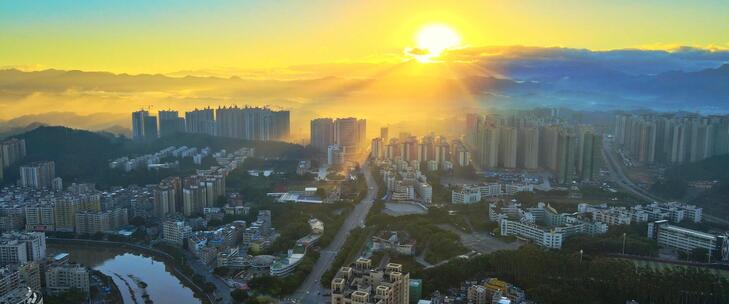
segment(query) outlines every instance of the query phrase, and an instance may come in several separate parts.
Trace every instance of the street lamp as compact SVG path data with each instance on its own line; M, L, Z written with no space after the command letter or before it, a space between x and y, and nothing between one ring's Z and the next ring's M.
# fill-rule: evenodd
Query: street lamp
M582 263L583 257L583 251L581 248L580 253L580 265Z

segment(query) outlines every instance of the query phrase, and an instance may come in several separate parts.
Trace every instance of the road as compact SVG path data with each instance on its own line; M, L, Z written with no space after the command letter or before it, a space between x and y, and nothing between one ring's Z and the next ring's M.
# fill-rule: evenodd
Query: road
M290 297L299 303L312 304L327 303L330 298L322 296L328 289L321 286L320 281L323 274L332 264L337 254L344 244L351 230L352 230L364 222L378 192L378 188L374 179L368 163L366 162L362 167L368 188L367 195L353 210L342 225L330 244L320 252L320 256L313 268L311 272L300 286L298 290Z
M231 289L222 279L216 276L211 272L211 268L202 263L202 262L191 254L189 252L185 251L186 260L188 265L192 268L195 273L200 275L204 277L207 281L212 283L216 286L216 290L215 295L221 299L220 303L234 303L230 294Z
M606 161L612 180L616 182L620 186L638 197L649 202L663 202L664 200L659 198L633 183L625 174L620 163L616 160L615 155L612 151L612 145L605 143L603 146L603 157Z
M621 165L612 152L612 149L609 144L603 144L603 157L606 161L612 180L624 189L645 200L651 202L665 202L666 200L659 198L648 191L634 184L624 173ZM729 225L729 221L719 217L708 214L702 214L703 219L707 221L725 225Z

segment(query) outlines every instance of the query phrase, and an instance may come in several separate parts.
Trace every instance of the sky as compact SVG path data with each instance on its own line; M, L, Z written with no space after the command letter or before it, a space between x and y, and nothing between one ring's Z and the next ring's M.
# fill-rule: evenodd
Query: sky
M197 71L219 71L223 74L236 74L244 70L266 70L301 65L350 62L395 62L402 59L404 49L415 46L414 38L419 29L429 24L446 24L459 34L464 47L514 45L604 50L632 48L663 49L684 45L716 49L729 49L729 1L572 1L424 1L159 1L141 0L119 1L16 1L0 0L0 67L73 69L122 73L193 73Z
M368 119L368 128L401 123L431 131L440 120L443 130L449 130L450 121L466 112L537 107L561 107L597 111L637 108L725 113L729 110L729 87L725 86L729 71L729 1L643 1L535 0L513 1L464 0L452 1L315 1L176 1L130 0L124 1L0 0L0 131L38 121L94 130L129 126L129 113L138 109L186 111L201 107L227 105L269 106L291 110L294 133L305 139L310 118L356 116Z

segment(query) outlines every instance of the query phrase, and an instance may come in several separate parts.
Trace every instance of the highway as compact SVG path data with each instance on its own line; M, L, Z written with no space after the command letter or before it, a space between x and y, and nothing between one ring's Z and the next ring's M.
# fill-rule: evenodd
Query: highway
M659 198L642 188L633 183L625 174L622 169L622 166L616 158L614 153L612 153L612 147L610 144L604 143L602 153L610 173L611 179L624 189L644 200L650 202L665 202L660 198Z
M367 161L362 167L368 188L367 196L352 210L330 244L320 252L320 256L313 268L312 271L302 283L294 294L287 299L284 299L283 303L299 303L312 304L327 303L330 298L322 295L328 292L328 288L322 288L320 281L323 273L327 271L332 264L337 254L344 244L351 230L352 230L364 222L378 192L378 189Z
M603 157L606 161L612 180L624 189L641 198L649 202L665 202L666 200L659 198L648 191L634 184L624 173L621 165L612 152L610 145L604 143L603 150ZM703 218L707 221L725 225L729 225L729 221L725 219L709 214L703 214Z

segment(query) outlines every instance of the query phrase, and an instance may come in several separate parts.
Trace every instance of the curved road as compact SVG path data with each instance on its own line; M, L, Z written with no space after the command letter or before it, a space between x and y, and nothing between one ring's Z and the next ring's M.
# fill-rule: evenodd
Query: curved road
M619 162L616 160L610 144L605 143L603 146L603 158L605 159L612 178L617 184L637 196L649 202L663 202L663 200L650 193L646 190L636 185L625 175Z
M639 197L649 202L666 202L666 200L658 197L647 190L636 185L625 174L619 161L613 152L609 144L603 144L603 158L605 159L612 178L619 186ZM701 216L704 220L725 225L729 225L729 220L705 213Z
M282 301L285 303L299 303L312 304L325 303L329 302L329 297L322 296L329 289L322 287L320 281L323 274L332 264L337 254L341 249L345 242L350 232L364 221L371 207L378 192L378 188L370 170L369 163L367 161L362 167L368 188L367 195L353 210L342 225L329 246L322 250L319 258L315 264L311 272L288 301Z

